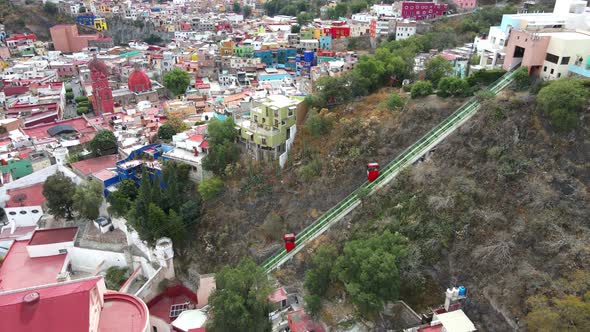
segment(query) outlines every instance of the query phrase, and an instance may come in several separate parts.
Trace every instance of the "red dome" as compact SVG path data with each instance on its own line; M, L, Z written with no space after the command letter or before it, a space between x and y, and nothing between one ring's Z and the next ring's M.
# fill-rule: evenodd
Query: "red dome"
M128 79L128 87L130 91L137 92L143 92L151 90L151 82L149 78L146 73L136 68L130 75Z

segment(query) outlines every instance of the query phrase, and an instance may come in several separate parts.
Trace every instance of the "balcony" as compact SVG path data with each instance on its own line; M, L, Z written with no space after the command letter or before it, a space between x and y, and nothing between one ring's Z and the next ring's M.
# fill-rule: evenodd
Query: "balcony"
M573 64L569 65L568 68L569 72L582 77L589 78L590 78L590 62L586 64L577 65Z

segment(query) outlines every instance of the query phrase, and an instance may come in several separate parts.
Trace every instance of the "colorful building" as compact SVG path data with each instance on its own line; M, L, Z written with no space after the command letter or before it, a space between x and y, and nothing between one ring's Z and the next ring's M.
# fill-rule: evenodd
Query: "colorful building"
M271 49L254 51L254 57L260 58L262 62L269 66L274 66L278 64L286 64L289 60L290 57L295 57L298 51L294 48L281 48L279 49Z
M475 0L453 0L453 3L460 9L469 10L473 9L477 7L477 1Z
M290 148L294 139L296 131L296 117L297 109L301 102L300 100L280 95L273 95L261 100L254 101L253 105L249 113L235 115L240 140L246 145L247 149L256 159L265 160L272 160L279 159L279 156L287 152Z
M114 109L114 101L112 91L108 82L108 75L109 77L108 69L103 62L95 58L87 64L90 71L93 92L92 93L92 102L95 114L97 115L101 115L105 113L113 113Z
M422 20L431 19L441 16L446 15L448 11L448 4L438 4L434 2L425 2L404 1L402 4L402 9L401 14L404 19L418 20Z

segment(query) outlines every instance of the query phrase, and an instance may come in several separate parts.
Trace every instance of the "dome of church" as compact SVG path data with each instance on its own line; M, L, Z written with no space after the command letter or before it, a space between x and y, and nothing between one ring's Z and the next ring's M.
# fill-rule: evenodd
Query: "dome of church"
M151 90L151 82L149 78L146 73L136 68L130 75L128 79L128 87L130 91L137 92L145 92Z
M87 63L87 68L91 71L95 70L108 76L108 69L106 65L103 61L99 60L95 57Z

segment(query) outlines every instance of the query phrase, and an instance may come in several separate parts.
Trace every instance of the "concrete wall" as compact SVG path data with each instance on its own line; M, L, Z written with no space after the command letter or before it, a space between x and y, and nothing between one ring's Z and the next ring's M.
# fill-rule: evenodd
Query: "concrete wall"
M160 267L156 272L153 277L150 278L134 295L138 297L147 303L151 300L158 295L159 291L158 287L161 281L165 280L165 268Z
M590 53L590 36L580 33L566 32L564 33L556 33L551 36L551 39L547 48L547 52L559 57L556 64L545 60L540 75L541 79L549 80L556 79L567 76L569 70L568 67L569 64L574 64L578 57L584 57Z
M127 267L127 264L124 253L109 251L97 250L77 247L69 248L70 260L73 270L91 273L95 271L100 264L104 261L104 262L98 271L106 271L110 266Z
M33 258L38 257L43 257L56 255L60 254L60 250L65 249L69 251L74 247L74 241L66 242L55 243L40 245L27 245L27 250L29 257Z

